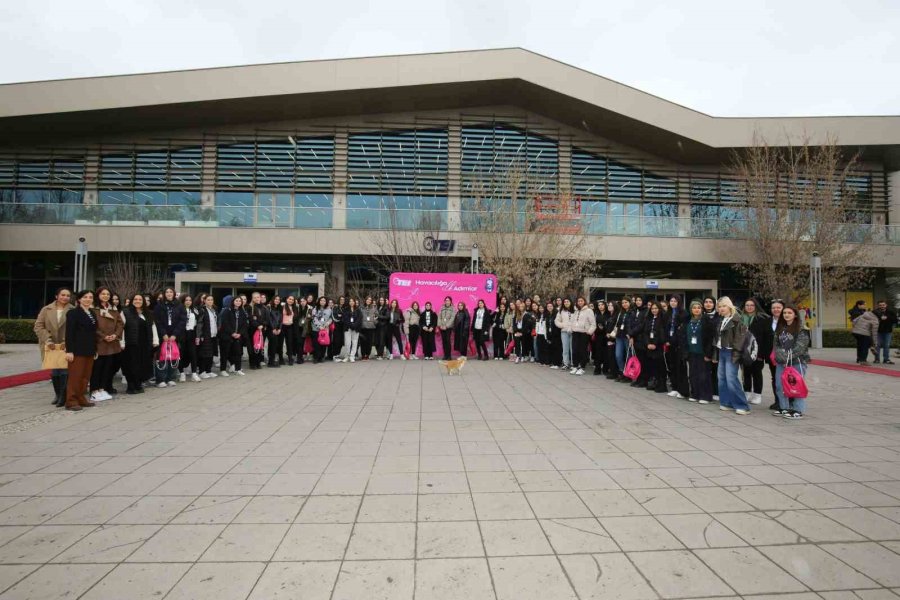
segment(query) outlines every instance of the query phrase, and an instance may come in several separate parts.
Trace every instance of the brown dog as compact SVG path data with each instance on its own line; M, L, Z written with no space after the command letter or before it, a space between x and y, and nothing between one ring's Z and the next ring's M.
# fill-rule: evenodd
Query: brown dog
M457 359L449 360L439 361L442 366L447 370L447 374L450 375L454 374L461 375L461 371L466 363L466 357L461 357Z

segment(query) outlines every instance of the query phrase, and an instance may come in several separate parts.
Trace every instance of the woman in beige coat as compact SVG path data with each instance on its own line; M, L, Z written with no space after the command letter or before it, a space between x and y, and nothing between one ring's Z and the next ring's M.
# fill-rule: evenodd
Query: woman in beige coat
M869 364L867 359L870 348L877 344L877 336L879 321L876 315L863 304L859 307L865 311L860 313L853 319L851 332L857 343L857 364L862 365ZM875 349L877 357L877 346Z
M72 293L70 289L63 287L56 291L54 302L42 308L34 324L34 332L37 334L42 360L46 349L54 350L58 344L64 346L66 327L66 314L74 308L70 302ZM67 369L51 369L51 379L55 394L53 405L62 407L65 403L68 375Z

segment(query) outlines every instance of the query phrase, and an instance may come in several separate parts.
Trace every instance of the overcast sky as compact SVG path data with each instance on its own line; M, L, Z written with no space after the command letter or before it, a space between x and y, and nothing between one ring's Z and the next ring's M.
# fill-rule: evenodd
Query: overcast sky
M550 1L481 0L336 0L312 2L301 0L78 0L8 0L0 4L0 83L272 62L520 46L707 113L720 116L864 115L900 114L900 6L896 0L795 0L639 2L626 0Z

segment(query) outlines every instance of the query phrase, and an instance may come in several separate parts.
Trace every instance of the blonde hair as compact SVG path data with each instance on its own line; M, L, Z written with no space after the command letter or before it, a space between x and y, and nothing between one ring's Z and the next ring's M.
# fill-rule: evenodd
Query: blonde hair
M720 307L724 306L728 308L731 316L733 317L737 314L737 310L728 296L724 296L719 298L716 305L717 309Z

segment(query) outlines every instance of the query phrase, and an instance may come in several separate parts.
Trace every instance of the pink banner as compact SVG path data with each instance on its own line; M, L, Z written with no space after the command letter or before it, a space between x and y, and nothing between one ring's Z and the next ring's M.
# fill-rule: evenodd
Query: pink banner
M496 276L489 274L442 273L393 273L390 277L389 293L391 299L397 299L402 310L408 308L413 301L419 301L420 310L424 310L425 302L431 302L435 311L439 312L445 297L450 296L453 300L454 308L459 301L464 302L470 314L474 309L478 300L484 300L487 309L496 310L497 288Z

